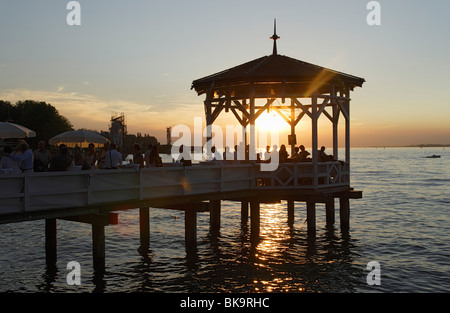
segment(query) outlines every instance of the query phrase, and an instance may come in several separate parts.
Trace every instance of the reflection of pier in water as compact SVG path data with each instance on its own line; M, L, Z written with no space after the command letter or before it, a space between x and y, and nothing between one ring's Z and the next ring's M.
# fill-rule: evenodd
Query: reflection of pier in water
M0 223L7 223L41 219L45 219L46 248L47 262L56 262L56 219L64 219L92 224L93 253L95 271L105 271L105 226L117 224L118 213L122 210L139 208L141 252L149 251L150 234L149 207L181 210L185 212L185 240L187 251L195 251L196 241L197 212L210 211L210 228L212 236L219 236L222 200L237 201L241 202L241 213L242 223L246 223L250 216L250 233L252 242L257 242L260 235L260 203L287 200L287 209L288 223L292 224L294 219L294 201L301 201L307 204L307 227L309 235L314 235L316 231L316 203L325 203L327 225L332 226L335 221L335 198L340 200L340 223L342 231L348 230L350 214L349 198L361 198L361 193L349 188L348 167L339 162L327 162L319 164L317 184L313 184L314 174L311 163L282 163L275 172L261 172L257 163L237 164L221 162L186 167L180 166L168 166L159 168L80 171L17 174L0 176Z

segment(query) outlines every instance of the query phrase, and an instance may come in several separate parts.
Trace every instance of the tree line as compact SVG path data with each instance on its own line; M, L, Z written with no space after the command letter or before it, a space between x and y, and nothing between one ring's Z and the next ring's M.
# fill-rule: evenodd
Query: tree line
M32 147L37 145L37 142L42 141L48 143L49 139L63 132L73 130L73 126L67 118L59 114L58 110L50 104L45 102L32 100L18 101L12 105L12 102L0 100L0 121L18 124L26 127L36 132L36 137L27 139L27 141Z

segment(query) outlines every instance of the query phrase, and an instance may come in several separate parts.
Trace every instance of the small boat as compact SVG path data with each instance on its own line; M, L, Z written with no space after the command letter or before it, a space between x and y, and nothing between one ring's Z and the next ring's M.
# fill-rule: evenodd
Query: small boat
M428 156L425 157L427 158L439 158L442 156L438 155L432 154L434 155Z

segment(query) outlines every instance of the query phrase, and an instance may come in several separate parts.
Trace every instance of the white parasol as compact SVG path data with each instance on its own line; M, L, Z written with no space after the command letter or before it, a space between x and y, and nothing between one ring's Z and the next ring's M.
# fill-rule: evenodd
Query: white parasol
M36 137L36 135L35 131L29 129L21 125L5 122L0 122L0 138L19 138Z
M110 141L108 139L92 131L84 130L77 130L75 131L70 131L62 133L54 137L49 140L49 144L53 145L57 145L64 144L68 146L66 147L72 148L79 145L80 148L84 148L88 147L89 143L93 143L97 147L106 143Z

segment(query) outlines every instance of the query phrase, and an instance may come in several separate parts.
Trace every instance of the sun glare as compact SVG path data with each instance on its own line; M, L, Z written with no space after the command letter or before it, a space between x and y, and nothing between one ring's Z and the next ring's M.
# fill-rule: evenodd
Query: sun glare
M280 131L284 130L285 129L289 129L289 124L275 111L271 111L269 114L266 110L257 118L256 122L256 126L258 129L270 131L276 129Z

